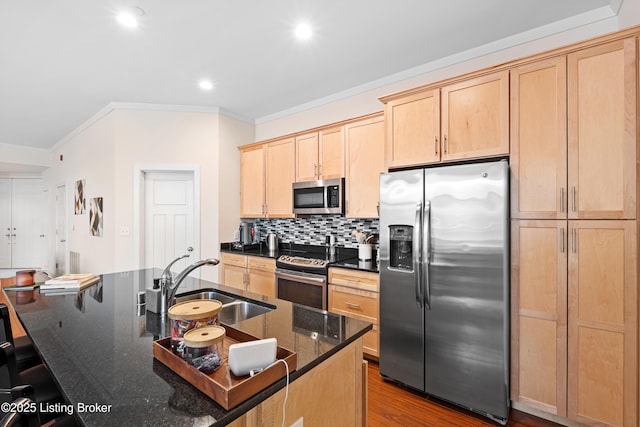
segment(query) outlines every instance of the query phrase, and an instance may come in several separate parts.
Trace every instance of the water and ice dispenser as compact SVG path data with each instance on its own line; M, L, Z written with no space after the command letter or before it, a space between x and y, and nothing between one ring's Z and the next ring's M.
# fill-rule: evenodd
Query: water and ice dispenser
M390 268L409 271L413 271L413 226L401 225L393 225L389 227L389 234L390 264Z

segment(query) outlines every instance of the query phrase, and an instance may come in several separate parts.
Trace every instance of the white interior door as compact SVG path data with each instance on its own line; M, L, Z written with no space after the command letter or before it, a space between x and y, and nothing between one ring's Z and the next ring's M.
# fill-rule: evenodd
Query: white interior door
M163 268L174 259L186 253L189 247L193 248L192 256L175 263L171 270L175 272L179 271L199 258L198 248L195 243L194 186L194 173L181 172L146 172L144 182L145 206L144 223L145 235L144 254L145 268Z
M11 268L11 250L12 246L11 229L11 179L0 179L0 268Z
M66 256L67 252L66 237L66 185L61 185L56 188L55 238L55 271L54 275L58 276L66 272Z
M12 268L42 268L40 254L41 236L45 227L46 219L45 211L42 207L43 182L39 179L13 179L12 184L12 223L11 227L12 241Z

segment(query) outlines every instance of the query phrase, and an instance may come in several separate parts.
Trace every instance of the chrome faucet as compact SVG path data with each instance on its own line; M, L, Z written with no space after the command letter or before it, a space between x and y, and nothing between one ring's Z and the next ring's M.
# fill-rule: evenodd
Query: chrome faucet
M219 263L219 259L210 258L208 259L200 260L186 267L183 271L179 273L175 280L175 282L170 288L167 303L168 306L172 306L175 301L175 296L180 285L187 276L194 270L202 266L207 265L216 265Z
M179 286L191 271L204 265L217 265L220 261L212 258L199 261L187 267L174 278L170 270L171 266L176 262L191 255L189 253L178 257L169 263L162 273L159 283L160 287L160 314L166 314L169 307L175 303L175 296ZM193 248L189 248L189 252L191 252Z

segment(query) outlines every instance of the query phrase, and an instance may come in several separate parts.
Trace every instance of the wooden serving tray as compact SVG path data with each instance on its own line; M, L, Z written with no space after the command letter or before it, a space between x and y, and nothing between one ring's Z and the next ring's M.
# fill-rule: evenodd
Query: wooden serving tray
M195 387L227 410L236 406L286 375L285 365L281 363L276 364L251 377L249 375L237 377L230 371L227 358L229 346L236 343L251 341L257 338L228 326L224 326L226 330L223 347L223 362L220 367L210 374L206 374L193 367L179 356L173 353L170 347L171 343L171 337L158 340L153 342L153 356ZM278 346L276 358L286 360L290 372L297 369L297 357L296 353Z

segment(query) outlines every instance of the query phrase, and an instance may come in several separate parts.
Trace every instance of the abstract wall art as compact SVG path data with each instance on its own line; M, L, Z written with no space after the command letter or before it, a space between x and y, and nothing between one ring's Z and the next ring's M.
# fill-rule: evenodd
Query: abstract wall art
M86 207L86 200L84 190L85 192L85 179L75 181L74 205L74 211L75 215L80 215L85 213Z
M89 209L90 231L91 235L94 236L101 237L103 232L103 197L98 197L90 199Z

